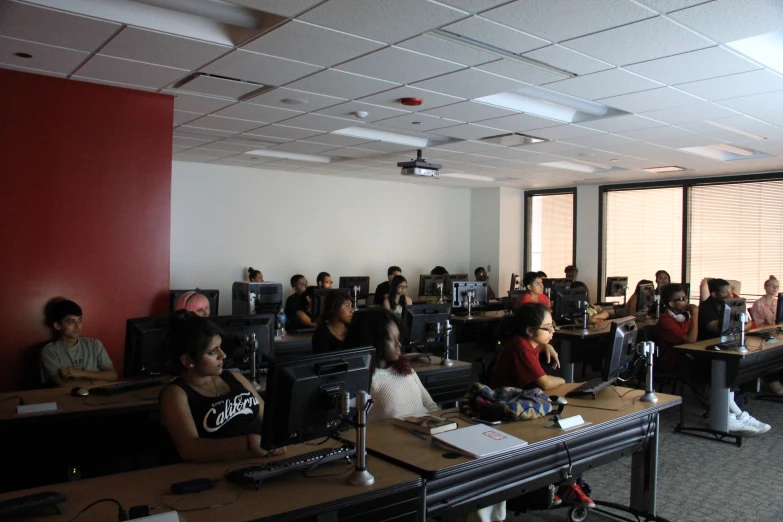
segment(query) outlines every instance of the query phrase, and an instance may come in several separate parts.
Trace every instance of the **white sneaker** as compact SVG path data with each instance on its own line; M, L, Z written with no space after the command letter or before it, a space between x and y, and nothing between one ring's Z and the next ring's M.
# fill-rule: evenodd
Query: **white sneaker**
M763 434L767 432L771 429L771 426L765 423L759 421L753 417L745 410L737 419L738 421L743 423L748 426L755 428L759 434Z
M728 417L728 432L731 434L741 436L753 436L759 433L758 429L744 421L739 420L736 415L730 413Z

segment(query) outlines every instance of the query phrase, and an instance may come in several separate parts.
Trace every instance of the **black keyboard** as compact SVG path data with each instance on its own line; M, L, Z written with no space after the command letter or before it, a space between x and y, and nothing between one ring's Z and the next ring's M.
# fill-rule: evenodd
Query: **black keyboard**
M42 492L21 496L0 501L0 519L14 515L24 514L42 508L51 506L59 512L55 505L67 501L68 497L61 493L50 491Z
M589 396L595 397L598 392L612 384L612 382L602 381L599 377L585 382L576 388L566 393L565 397L570 398L585 398Z
M314 466L333 461L352 457L356 454L353 448L344 447L322 449L257 466L251 466L234 470L226 474L225 480L236 483L253 483L258 484L265 480L279 475L302 470L306 470Z
M103 386L91 388L89 391L91 395L109 396L133 391L161 385L166 381L160 378L155 378L153 379L148 379L124 382Z

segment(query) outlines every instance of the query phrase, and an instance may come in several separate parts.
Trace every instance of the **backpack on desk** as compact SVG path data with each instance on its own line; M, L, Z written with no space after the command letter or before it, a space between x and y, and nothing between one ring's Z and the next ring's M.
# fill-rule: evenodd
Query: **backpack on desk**
M488 386L475 382L470 387L465 397L459 401L459 408L461 412L469 417L477 417L487 420L515 421L528 420L546 416L556 408L550 401L548 396L538 388L527 390L509 387L503 387L494 390Z

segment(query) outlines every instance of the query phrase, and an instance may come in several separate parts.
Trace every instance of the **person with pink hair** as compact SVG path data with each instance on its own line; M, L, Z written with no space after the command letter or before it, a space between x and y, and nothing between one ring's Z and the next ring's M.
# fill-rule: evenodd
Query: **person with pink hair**
M180 296L176 301L174 309L175 311L184 309L185 310L193 312L202 317L208 317L210 314L210 306L207 297L202 294L195 291L188 291Z

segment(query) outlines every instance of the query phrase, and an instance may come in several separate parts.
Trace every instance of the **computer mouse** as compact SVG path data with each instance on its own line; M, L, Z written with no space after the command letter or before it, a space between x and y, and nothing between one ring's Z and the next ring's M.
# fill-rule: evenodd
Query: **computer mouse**
M549 396L550 402L559 404L563 405L567 405L568 403L566 399L562 397L553 395Z
M71 391L71 395L75 397L84 397L89 395L89 390L85 388L79 387L74 387Z

